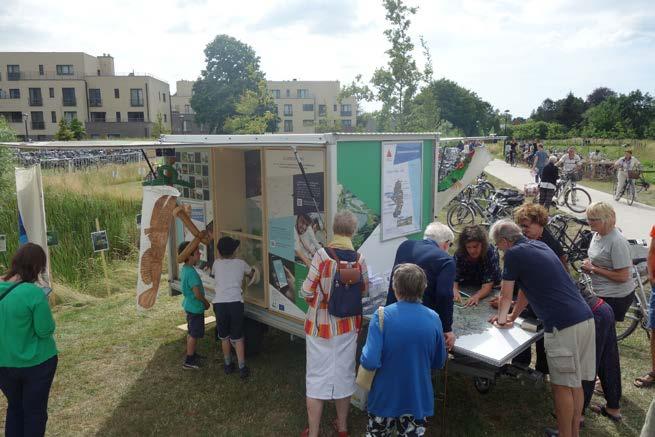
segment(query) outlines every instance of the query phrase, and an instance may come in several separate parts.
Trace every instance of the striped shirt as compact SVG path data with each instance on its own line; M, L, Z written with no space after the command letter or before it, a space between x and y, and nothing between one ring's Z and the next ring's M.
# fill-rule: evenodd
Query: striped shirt
M306 279L303 284L301 293L308 303L309 307L306 316L304 329L307 335L329 339L335 336L345 334L360 329L362 321L361 315L341 318L330 315L328 311L328 303L337 266L336 261L329 257L325 249L320 249L314 256ZM364 257L360 255L359 263L362 273L362 278L365 284L365 290L368 290L368 274ZM343 261L354 261L354 257L348 258L341 254L354 252L336 249ZM327 297L325 299L319 285L319 281Z

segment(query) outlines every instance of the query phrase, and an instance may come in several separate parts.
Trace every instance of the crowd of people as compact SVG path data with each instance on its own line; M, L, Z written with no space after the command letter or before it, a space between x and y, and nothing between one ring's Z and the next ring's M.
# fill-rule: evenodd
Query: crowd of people
M590 204L585 214L594 234L582 269L591 279L591 289L579 286L569 273L566 254L547 228L548 212L541 204L525 204L516 209L514 218L497 221L488 232L482 225L465 227L458 240L447 226L435 221L426 227L423 240L405 240L397 249L386 304L373 314L359 361L359 373L375 374L369 387L367 436L424 436L429 418L435 414L432 372L443 367L457 340L453 327L453 305L456 300L467 306L480 305L496 291L497 313L488 320L497 329L511 328L518 317L538 318L543 325L544 338L536 344L536 369L549 377L558 429L546 429L547 435L578 436L586 408L615 422L621 421L622 378L615 323L623 320L635 294L629 245L617 227L614 209L604 201ZM356 388L357 337L362 327L361 297L368 293L368 272L365 258L355 250L351 240L357 229L357 218L350 212L338 212L333 219L333 239L314 254L301 292L308 305L304 326L306 337L306 402L308 426L300 435L317 437L325 401L334 401L337 415L333 425L339 436L347 436L350 400ZM57 350L53 336L55 326L46 295L37 283L46 265L45 253L40 246L28 242L18 250L0 284L0 387L8 401L5 431L7 436L37 436L45 434L48 397L57 366ZM249 377L244 354L242 280L256 281L260 272L235 256L239 241L225 236L217 242L218 257L213 264L216 292L213 303L218 321L218 337L223 350L225 374L237 371L230 350L235 347L240 378ZM189 330L183 368L198 369L200 357L195 351L198 339L204 336L204 311L211 307L194 266L200 257L197 250L187 257L180 273ZM655 385L655 289L651 295L650 317L652 369L634 381L635 386L645 388ZM650 284L655 284L655 229L653 225L648 263ZM515 358L515 362L531 365L530 349ZM605 403L591 403L593 392L603 395ZM183 254L186 242L177 249ZM453 257L448 251L456 245Z

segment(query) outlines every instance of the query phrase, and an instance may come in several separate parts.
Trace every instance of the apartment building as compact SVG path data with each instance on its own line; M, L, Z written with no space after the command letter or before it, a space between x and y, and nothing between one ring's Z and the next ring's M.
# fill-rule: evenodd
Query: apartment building
M278 114L280 121L278 132L301 133L315 133L317 127L323 122L335 130L345 132L353 130L356 125L357 102L353 97L345 98L339 102L340 85L339 81L301 81L295 79L287 81L267 81L268 89L272 94L278 109Z
M267 81L268 88L273 96L278 112L279 119L278 132L297 133L315 133L317 128L323 123L328 126L330 130L343 131L350 131L355 128L357 111L356 100L351 97L339 101L340 85L339 81L299 81L294 79L287 81ZM173 133L208 133L205 129L195 123L194 113L190 105L194 81L180 80L177 84L176 94L172 96L173 118Z
M149 137L160 116L164 126L171 128L171 105L169 85L151 75L134 73L116 74L114 68L114 59L111 55L93 56L80 52L0 52L0 114L6 118L10 125L23 139L42 140L52 139L58 129L58 123L63 118L69 121L75 118L84 123L88 137L92 138Z

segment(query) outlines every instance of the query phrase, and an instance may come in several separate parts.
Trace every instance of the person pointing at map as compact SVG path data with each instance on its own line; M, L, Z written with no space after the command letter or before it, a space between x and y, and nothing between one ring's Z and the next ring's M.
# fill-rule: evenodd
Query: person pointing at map
M398 247L394 263L394 267L400 264L407 263L415 264L422 268L427 278L427 285L423 297L423 304L438 313L442 323L446 348L451 350L455 342L455 336L452 329L453 313L453 286L455 278L455 261L447 252L448 248L452 246L454 238L453 232L444 224L437 222L433 222L426 227L423 241L407 240ZM392 271L386 305L391 305L397 301L393 289L393 271Z

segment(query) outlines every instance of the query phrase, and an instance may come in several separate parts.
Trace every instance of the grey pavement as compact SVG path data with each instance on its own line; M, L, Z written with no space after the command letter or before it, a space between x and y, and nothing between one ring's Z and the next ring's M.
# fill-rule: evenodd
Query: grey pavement
M614 207L617 217L617 225L622 231L626 238L641 239L650 240L649 234L651 228L655 223L655 208L647 205L636 202L630 207L624 199L618 202L614 200L612 195L601 191L578 184L590 193L592 201L605 201ZM522 167L513 167L502 160L494 159L487 166L484 171L489 174L504 181L520 190L522 192L526 183L534 182L534 178L530 173L529 169ZM573 214L579 216L583 216L580 214Z

